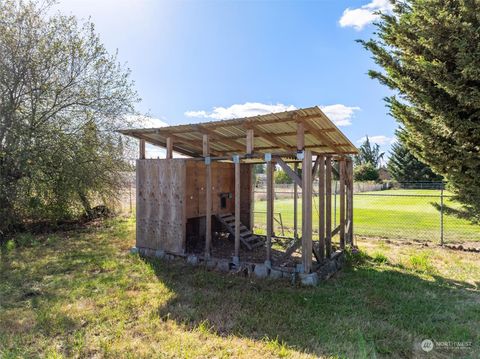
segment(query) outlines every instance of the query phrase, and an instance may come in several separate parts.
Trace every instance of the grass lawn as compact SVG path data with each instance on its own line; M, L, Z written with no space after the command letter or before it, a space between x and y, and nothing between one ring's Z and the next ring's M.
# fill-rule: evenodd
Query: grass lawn
M412 357L422 354L413 347L425 338L441 341L473 342L470 349L434 352L442 357L451 356L478 357L480 338L480 258L478 254L376 240L370 241L358 240L363 253L350 258L354 263L329 281L315 288L298 288L286 282L271 282L220 274L178 263L143 259L127 251L134 243L134 220L117 219L85 230L33 237L25 235L16 238L25 246L16 248L12 243L2 248L0 266L0 357L112 357L247 357L251 358L280 357Z
M377 192L370 192L354 196L354 215L355 235L387 238L399 238L411 240L420 240L440 243L440 214L430 203L435 202L439 203L439 191L429 190L388 190ZM444 238L446 243L459 243L480 241L480 226L471 224L467 221L451 216L444 215ZM285 227L293 229L293 199L277 199L274 204L275 219L281 219L277 212L281 212L282 220ZM261 227L266 224L266 201L255 201L255 223ZM318 201L314 198L313 209L313 221L314 229L318 228ZM301 224L301 199L298 204L299 212L299 227ZM445 204L453 207L457 205L446 198ZM276 222L276 233L280 233L280 224ZM339 216L339 211L337 206L337 219Z

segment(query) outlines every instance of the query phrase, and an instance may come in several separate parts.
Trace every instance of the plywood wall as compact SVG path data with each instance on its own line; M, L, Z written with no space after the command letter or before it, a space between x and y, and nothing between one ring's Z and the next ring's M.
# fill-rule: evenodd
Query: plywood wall
M212 214L229 213L234 213L234 165L230 163L214 162L211 164L212 168ZM186 219L205 216L206 210L206 192L205 188L206 166L203 161L187 161L186 170L187 181L186 179ZM221 193L231 193L231 198L226 200L226 208L221 209Z
M136 208L137 214L137 247L156 249L160 249L174 253L183 253L185 246L185 224L186 164L185 160L172 159L168 160L151 160L137 160L137 204Z
M205 216L206 210L206 166L203 161L196 161L185 159L150 159L137 161L137 247L158 249L181 254L185 253L186 227L187 219ZM235 207L235 188L234 163L212 162L212 215L226 213L234 213ZM252 189L253 181L251 165L241 164L241 221L249 228L252 224L252 212L253 196ZM221 208L221 193L231 193L231 198L226 199L226 208Z

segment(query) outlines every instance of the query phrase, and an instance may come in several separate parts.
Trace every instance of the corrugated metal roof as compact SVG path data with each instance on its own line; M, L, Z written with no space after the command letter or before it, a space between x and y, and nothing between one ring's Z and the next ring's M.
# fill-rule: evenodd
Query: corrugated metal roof
M166 138L171 137L174 151L191 157L201 157L203 153L202 148L203 134L209 134L210 151L213 156L226 156L234 154L244 154L246 150L246 129L254 129L254 153L289 152L296 151L297 145L296 140L297 123L303 122L305 130L305 148L310 150L315 154L355 154L359 151L322 111L318 106L296 110L236 119L154 128L143 128L119 130L120 133L146 141L155 145L166 147Z

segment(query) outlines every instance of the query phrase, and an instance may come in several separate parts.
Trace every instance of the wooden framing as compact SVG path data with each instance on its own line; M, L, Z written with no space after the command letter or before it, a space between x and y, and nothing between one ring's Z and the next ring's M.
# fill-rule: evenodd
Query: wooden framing
M318 193L319 201L318 199L319 207L319 251L320 259L325 259L325 156L321 155L323 156L319 156L319 174L318 189Z
M347 186L346 191L347 189L346 208L346 218L347 224L346 239L347 243L352 246L354 245L353 240L353 161L349 158L346 163L347 177Z
M303 271L306 273L310 273L312 266L312 253L313 249L312 244L312 155L311 151L307 150L304 153L304 158L302 164L302 180L303 184L302 189L302 261Z
M298 239L298 213L297 215L298 207L298 186L296 182L294 182L294 240ZM298 164L296 161L294 164L294 170L298 177Z
M325 180L326 189L325 190L325 222L326 230L325 228L326 256L328 258L331 256L332 250L332 224L331 220L332 216L332 207L331 203L332 199L332 161L331 156L327 156L325 164L326 165Z
M339 202L340 212L340 229L339 233L340 237L340 248L343 249L345 248L345 224L346 226L345 217L345 182L346 168L346 164L344 159L339 161L340 191Z
M267 162L267 210L266 219L267 225L266 258L266 262L271 263L271 250L272 236L274 236L273 224L274 204L274 190L273 186L274 182L274 178L273 174L275 165L271 160Z
M254 150L254 130L252 129L247 129L246 134L246 153L248 154L252 154Z
M235 220L235 233L234 256L234 262L238 262L239 258L240 244L240 226L241 220L240 222L241 210L240 212L241 204L241 172L240 161L237 157L235 160Z
M268 270L288 266L289 270L309 274L332 257L332 240L340 237L340 249L353 244L353 161L348 155L358 151L318 107L240 119L174 126L164 128L125 130L121 132L139 139L139 159L137 163L137 246L184 256L198 255L200 261L205 260L218 264L218 252L232 256L229 266L238 268L252 258L263 261ZM277 245L272 248L272 241L278 240L274 230L274 203L275 199L274 172L277 165L293 180L294 239L281 254ZM254 247L245 239L253 237L253 189L255 185L252 163L266 163L266 236ZM336 173L333 162L339 162L340 196L339 204L340 218L337 228L332 228L332 175ZM166 148L166 159L145 160L146 142ZM318 217L313 218L313 186L318 175ZM313 227L317 228L318 219L318 243L313 236ZM174 159L174 152L191 158ZM244 251L262 249L251 255ZM301 206L299 206L299 187L301 192ZM301 250L301 257L293 253ZM233 236L232 247L228 244ZM279 258L288 260L280 263ZM222 240L229 241L217 245Z
M166 159L172 159L173 157L173 141L172 137L167 137L166 146Z
M205 256L207 259L210 258L211 248L212 224L212 173L211 162L209 158L210 149L209 148L209 136L204 134L203 139L203 153L205 158L206 166L205 194L206 196L205 205L206 203L205 220L206 223L205 228Z
M144 139L140 139L139 142L139 159L144 160L146 156L146 144Z

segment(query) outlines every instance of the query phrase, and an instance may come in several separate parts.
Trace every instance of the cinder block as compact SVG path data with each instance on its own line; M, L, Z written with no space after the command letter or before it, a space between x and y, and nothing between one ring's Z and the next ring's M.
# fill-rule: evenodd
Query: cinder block
M268 276L269 272L268 267L263 264L256 264L254 269L254 273L256 277L261 278L265 278Z
M318 285L319 279L317 273L313 272L315 273L300 273L299 275L302 285L307 286L314 286Z

